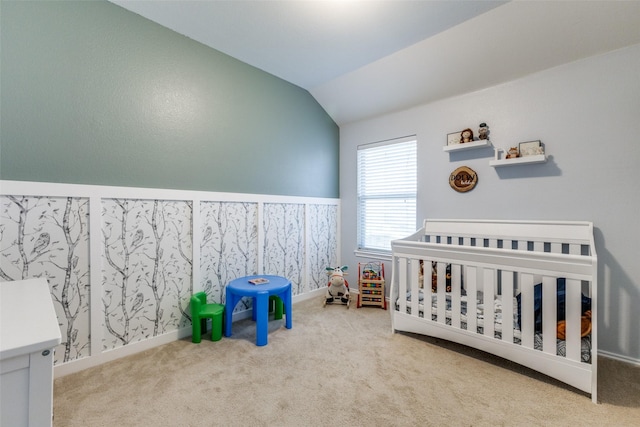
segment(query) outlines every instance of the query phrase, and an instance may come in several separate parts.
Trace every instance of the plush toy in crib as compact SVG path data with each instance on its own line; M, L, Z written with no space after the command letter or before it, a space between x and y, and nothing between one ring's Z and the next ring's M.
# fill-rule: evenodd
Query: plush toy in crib
M592 329L591 320L591 310L587 310L581 318L581 337L584 337L590 334ZM566 320L560 320L557 324L557 338L561 340L566 340Z
M432 262L432 292L436 294L438 285L437 278L437 262ZM451 265L450 263L446 265L445 279L446 292L451 292Z
M330 267L325 268L329 277L329 281L323 305L330 304L337 302L344 304L349 308L350 298L348 283L344 277L345 273L349 266Z

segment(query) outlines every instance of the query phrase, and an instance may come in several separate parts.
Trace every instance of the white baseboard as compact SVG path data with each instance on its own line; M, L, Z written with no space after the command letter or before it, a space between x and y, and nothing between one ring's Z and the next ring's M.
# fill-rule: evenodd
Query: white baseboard
M640 359L637 359L620 355L606 351L598 350L598 356L600 356L631 364L636 366L640 366Z
M56 378L78 372L88 368L92 367L134 354L181 339L191 336L191 328L187 327L174 331L143 341L131 344L96 355L77 360L60 365L54 366L54 377ZM319 298L319 305L326 291L325 286L307 293L293 296L293 304L315 298ZM623 356L617 354L599 350L597 355L631 364L636 366L640 366L640 360ZM251 310L245 310L240 312L234 313L233 320L236 321L251 317ZM357 295L359 290L350 288L349 292Z
M142 341L134 343L98 354L59 365L54 366L54 378L62 377L74 373L93 367L124 357L128 356L153 348L181 339L191 336L192 332L191 327L186 327ZM325 288L321 288L304 294L293 296L292 304L314 298L325 294ZM245 310L233 314L233 322L248 318L252 315L252 310Z
M184 338L191 335L191 327L180 329L142 341L131 344L95 355L54 366L54 378L61 377L70 374L124 357L128 356L168 343Z

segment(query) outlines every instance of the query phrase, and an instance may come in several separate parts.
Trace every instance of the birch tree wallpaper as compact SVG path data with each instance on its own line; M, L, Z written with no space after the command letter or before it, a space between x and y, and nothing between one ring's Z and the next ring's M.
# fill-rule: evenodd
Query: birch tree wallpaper
M287 277L291 282L293 295L301 294L302 286L304 259L304 220L304 204L264 204L264 273Z
M225 301L224 288L229 281L242 276L258 274L258 204L247 202L243 203L229 202L201 202L202 231L201 254L201 274L202 288L207 294L207 300L221 304ZM243 310L251 307L248 300L244 299L236 306L235 311Z
M11 281L44 276L48 281L63 341L55 350L54 364L58 365L93 356L92 351L108 351L190 327L189 299L195 288L206 291L209 301L225 303L225 284L238 277L256 274L284 275L291 281L293 296L324 288L327 284L325 267L338 264L338 201L315 203L308 201L285 203L250 201L192 200L99 197L100 187L87 186L87 196L33 196L10 194L0 194L0 281ZM234 308L238 312L251 309L251 300L245 299ZM199 244L199 259L194 260L193 244ZM193 285L194 269L199 272L199 284ZM199 224L194 224L194 209L198 210ZM194 229L198 231L198 243L194 242ZM101 249L92 255L90 247ZM99 217L90 220L90 212Z
M89 314L89 254L88 199L67 197L54 198L48 197L2 196L0 202L2 207L0 221L0 275L3 281L19 280L34 277L46 277L49 283L51 294L61 331L62 343L56 348L54 363L63 363L89 355L90 339Z
M191 206L188 202L124 200L102 200L104 254L103 273L104 336L103 349L107 350L152 337L187 325L186 311L191 293L192 250L191 245Z
M338 209L336 205L318 204L309 204L309 225L310 229L308 237L309 258L308 291L314 290L326 286L328 281L325 268L337 265L339 260L337 252L338 244L337 228L338 220Z

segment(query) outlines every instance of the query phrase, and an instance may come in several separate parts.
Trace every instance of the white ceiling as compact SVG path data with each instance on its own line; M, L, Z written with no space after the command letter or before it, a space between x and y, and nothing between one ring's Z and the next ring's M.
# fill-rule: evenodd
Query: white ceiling
M339 125L488 87L555 66L640 42L640 1L542 1L381 0L284 0L280 1L109 0L175 31L308 90Z

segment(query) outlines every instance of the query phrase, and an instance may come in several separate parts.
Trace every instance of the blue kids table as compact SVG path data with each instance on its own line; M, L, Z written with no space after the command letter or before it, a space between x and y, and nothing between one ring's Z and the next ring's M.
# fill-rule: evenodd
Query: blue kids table
M263 346L268 344L268 323L269 301L269 296L278 296L282 301L286 318L285 325L287 329L292 329L292 309L291 282L287 279L283 277L270 275L257 275L238 278L230 282L226 287L225 328L224 335L229 338L232 334L232 317L235 306L243 297L251 297L253 300L253 318L256 322L256 346ZM255 285L249 282L249 280L263 278L268 279L268 283Z

